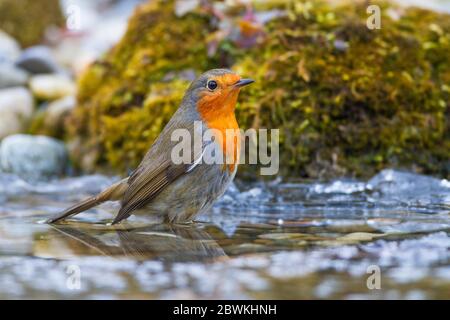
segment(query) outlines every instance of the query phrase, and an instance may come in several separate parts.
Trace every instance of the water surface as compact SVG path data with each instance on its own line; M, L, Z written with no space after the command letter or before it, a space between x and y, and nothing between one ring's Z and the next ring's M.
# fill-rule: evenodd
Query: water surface
M198 222L184 226L150 225L145 217L132 217L120 226L106 226L117 210L117 205L107 204L79 215L62 224L53 226L42 224L43 220L86 196L97 192L117 179L98 175L35 183L28 183L12 175L0 174L0 298L14 299L23 298L173 298L227 298L296 299L300 298L395 299L450 298L450 181L386 169L368 181L338 180L325 183L299 181L246 184L238 181L209 213L198 217ZM369 278L378 267L381 289L369 289L367 283Z

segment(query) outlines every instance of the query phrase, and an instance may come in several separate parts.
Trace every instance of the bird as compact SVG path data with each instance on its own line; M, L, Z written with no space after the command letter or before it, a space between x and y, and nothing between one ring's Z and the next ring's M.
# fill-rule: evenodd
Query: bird
M254 82L254 80L241 78L238 74L228 69L212 69L202 74L191 83L184 95L178 108L149 149L139 165L128 177L110 186L103 191L80 202L47 220L47 223L52 224L85 211L107 201L120 201L120 209L111 224L116 224L126 219L132 214L143 214L160 218L163 222L171 224L182 224L189 223L199 214L208 210L218 198L222 196L236 175L240 151L239 133L233 144L225 133L228 129L239 132L239 126L234 113L241 88ZM178 163L173 161L172 150L179 142L171 138L173 131L181 129L195 135L196 123L201 123L201 134L210 129L223 134L207 142L203 141L200 149L194 147L188 163ZM200 161L208 145L228 159L222 163L208 163Z

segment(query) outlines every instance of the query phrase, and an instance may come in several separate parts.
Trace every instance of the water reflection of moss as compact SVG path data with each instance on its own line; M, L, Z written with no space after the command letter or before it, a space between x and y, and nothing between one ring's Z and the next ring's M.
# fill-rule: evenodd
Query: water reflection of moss
M39 43L43 37L47 27L52 25L59 26L63 25L64 21L63 15L60 7L59 0L19 0L0 0L0 28L8 33L18 40L24 47Z
M366 176L386 166L408 167L429 173L448 175L448 156L450 149L448 110L450 74L450 16L419 9L395 9L383 3L382 29L369 31L366 26L366 6L353 4L334 7L319 1L295 2L286 0L277 2L279 8L287 10L287 14L264 25L265 39L250 48L243 48L228 38L220 41L218 50L209 56L207 42L218 28L217 19L202 8L177 18L171 4L160 5L157 1L141 6L130 21L128 32L119 44L89 69L80 82L79 105L72 119L70 134L78 139L74 154L84 168L91 169L100 164L109 163L113 168L121 170L134 167L176 108L187 82L179 79L179 73L189 71L199 72L214 67L231 67L245 75L256 79L256 84L244 91L238 110L239 119L244 128L255 127L281 128L281 169L291 175L316 177L349 174ZM230 11L236 17L244 15L241 7Z

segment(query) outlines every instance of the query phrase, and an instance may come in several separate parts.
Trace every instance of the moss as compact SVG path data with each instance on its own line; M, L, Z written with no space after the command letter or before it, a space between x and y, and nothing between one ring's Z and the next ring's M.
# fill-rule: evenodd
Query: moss
M64 18L60 7L59 0L42 0L38 1L32 0L0 0L0 28L18 40L23 47L27 47L39 43L43 38L47 27L52 26L62 26L64 23Z
M331 10L328 5L315 3L307 16L291 7L288 16L268 25L268 34L273 34L264 45L263 50L256 48L237 66L244 74L253 74L256 69L256 82L248 97L242 97L240 116L248 125L282 128L283 147L282 162L301 175L308 176L351 174L367 176L387 166L408 167L429 173L447 175L448 156L450 149L448 118L449 91L444 89L450 75L449 38L450 17L418 9L409 9L403 12L399 21L383 15L381 29L371 31L365 26L364 6L350 5ZM347 43L346 50L338 49L336 44ZM389 12L384 4L384 13Z
M244 128L281 128L281 173L289 172L290 176L329 177L344 174L348 175L367 176L385 167L405 167L432 174L448 175L450 143L449 117L450 49L450 16L415 8L399 9L382 1L382 29L370 31L366 26L366 5L350 3L333 6L324 1L291 1L283 0L271 5L287 13L266 24L257 39L249 47L232 37L220 37L218 20L203 7L192 11L182 17L176 17L171 1L154 1L139 8L130 21L128 31L120 43L89 69L80 81L79 104L73 116L70 136L78 138L78 159L85 169L107 164L118 170L133 168L175 110L187 85L179 75L189 69L197 73L214 67L230 67L246 76L256 78L256 83L242 92L237 117ZM230 22L241 28L245 10L239 6L225 12ZM209 53L213 41L218 42L218 50ZM257 1L256 11L268 10ZM393 10L400 16L395 20ZM91 159L88 164L83 157Z

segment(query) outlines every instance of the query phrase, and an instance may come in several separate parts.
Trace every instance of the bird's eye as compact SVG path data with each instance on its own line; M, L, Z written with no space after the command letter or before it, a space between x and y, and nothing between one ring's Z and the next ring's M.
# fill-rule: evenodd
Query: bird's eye
M217 88L217 86L218 86L216 81L212 80L211 80L207 82L207 87L209 90L213 90Z

